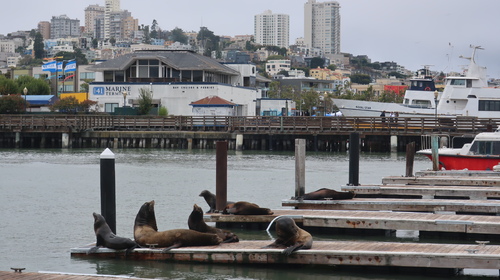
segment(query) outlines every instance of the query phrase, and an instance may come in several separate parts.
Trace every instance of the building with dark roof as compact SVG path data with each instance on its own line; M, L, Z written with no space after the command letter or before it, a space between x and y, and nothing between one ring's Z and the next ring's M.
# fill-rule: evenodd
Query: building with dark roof
M95 65L90 69L96 72L95 81L90 84L89 99L99 102L103 112L113 112L116 107L132 104L136 104L141 92L145 90L153 93L154 105L167 107L169 113L175 115L192 115L191 103L209 96L218 96L236 104L239 108L238 115L255 115L255 99L262 97L261 90L257 88L255 82L257 73L253 64L242 65L245 71L239 70L240 68L226 66L211 58L200 55L190 51L160 50L162 51L140 51L124 55Z

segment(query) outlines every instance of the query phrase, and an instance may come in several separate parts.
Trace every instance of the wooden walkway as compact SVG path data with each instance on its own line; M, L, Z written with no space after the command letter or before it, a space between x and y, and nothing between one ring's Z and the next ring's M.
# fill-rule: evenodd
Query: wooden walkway
M404 199L382 198L371 199L367 198L356 198L349 200L306 200L302 201L294 200L282 200L282 206L287 207L293 207L297 209L312 209L335 210L350 210L373 211L399 211L422 212L446 212L484 214L495 215L500 212L500 200L475 200L443 199Z
M466 177L444 176L414 177L391 176L382 178L382 184L392 184L415 185L422 185L445 186L484 186L482 187L491 186L500 186L500 174L498 174L497 177L490 176L480 177Z
M473 200L500 199L500 187L468 186L439 186L405 185L398 184L394 185L372 185L350 186L342 186L341 191L352 191L356 193L356 197L376 197L389 196L393 197L404 196L414 196L425 199L429 199L441 197L454 198L467 198Z
M311 250L300 250L287 257L277 249L262 249L271 241L241 241L237 243L222 244L215 246L189 247L175 249L163 254L160 249L136 249L128 255L126 259L141 260L181 261L188 262L232 264L259 264L264 265L287 264L309 264L330 266L335 265L411 267L464 269L462 268L479 269L500 269L500 246L483 244L471 245L386 242L325 241L314 241ZM87 255L88 248L71 248L71 255L75 257L125 258L124 252L119 252L108 249L99 249L97 253Z
M132 279L145 279L143 278L138 278L122 276L115 276L99 275L91 274L93 275L83 274L60 273L52 272L14 272L0 271L0 279L17 280L96 280L109 280Z
M314 210L292 210L273 210L274 215L253 216L210 214L205 214L204 219L207 222L225 223L227 224L236 223L264 223L266 228L273 219L279 216L290 216L298 223L305 227L315 227L357 229L398 230L406 230L436 232L448 232L472 234L498 234L500 230L500 216L476 215L457 215L426 213L404 212L372 211Z

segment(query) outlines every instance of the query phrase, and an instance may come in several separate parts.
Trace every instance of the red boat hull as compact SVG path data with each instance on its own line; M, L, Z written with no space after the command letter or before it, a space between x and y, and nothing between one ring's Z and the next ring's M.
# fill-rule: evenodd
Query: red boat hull
M439 168L441 169L443 168L447 170L465 170L463 169L472 170L493 170L493 166L500 164L500 156L475 156L453 155L439 155ZM428 154L423 154L427 157L432 160L432 155Z

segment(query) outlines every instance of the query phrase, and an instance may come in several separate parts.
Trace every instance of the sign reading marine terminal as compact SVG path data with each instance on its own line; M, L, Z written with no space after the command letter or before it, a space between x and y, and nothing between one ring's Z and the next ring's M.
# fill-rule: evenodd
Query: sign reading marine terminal
M105 95L109 96L118 95L122 95L125 91L129 92L131 91L131 87L129 86L107 86L105 87L94 87L93 90L93 95Z

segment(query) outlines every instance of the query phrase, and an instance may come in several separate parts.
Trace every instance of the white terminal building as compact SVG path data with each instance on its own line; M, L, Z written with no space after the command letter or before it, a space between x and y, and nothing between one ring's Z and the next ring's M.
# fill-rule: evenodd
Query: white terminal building
M118 107L137 105L141 89L153 92L153 105L166 107L170 115L196 115L193 103L208 97L216 96L235 105L233 116L256 116L256 100L262 97L262 91L258 87L256 68L254 64L222 64L213 59L188 51L162 51L139 51L121 56L95 65L88 70L96 71L95 80L89 86L89 99L98 102L100 111L111 113Z

